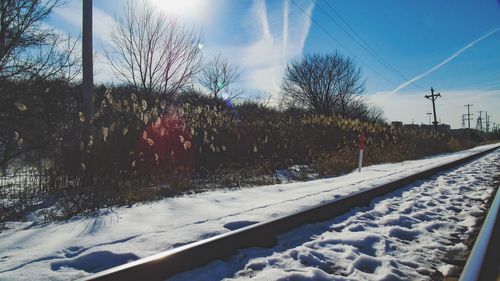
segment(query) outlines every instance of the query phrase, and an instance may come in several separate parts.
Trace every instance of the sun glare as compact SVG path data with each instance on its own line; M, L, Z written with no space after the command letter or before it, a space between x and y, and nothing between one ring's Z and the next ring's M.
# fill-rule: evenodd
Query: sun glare
M150 0L153 5L159 8L164 12L170 15L177 16L181 18L195 18L201 16L201 13L204 7L207 2L206 0Z

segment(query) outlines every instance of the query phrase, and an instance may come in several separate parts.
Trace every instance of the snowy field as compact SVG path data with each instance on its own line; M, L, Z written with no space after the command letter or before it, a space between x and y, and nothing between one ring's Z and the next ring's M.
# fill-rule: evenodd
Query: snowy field
M163 200L149 204L117 208L110 212L94 218L76 217L68 221L43 224L36 213L30 214L24 222L11 222L6 225L7 229L0 234L0 280L61 280L76 279L130 261L219 234L257 222L261 222L317 205L351 193L369 188L496 146L488 145L461 152L399 163L378 165L365 168L361 173L354 172L340 177L298 183L282 184L227 191L222 190ZM470 198L488 196L485 184L492 175L493 163L499 163L500 155L498 151L462 168L460 173L455 173L455 178L444 176L437 178L432 185L425 184L404 192L404 198L412 196L413 200L389 199L376 204L367 216L357 215L344 221L340 218L324 225L315 225L302 231L324 234L313 235L311 241L303 241L304 233L300 231L291 233L278 248L271 250L258 250L242 252L243 261L226 264L221 262L213 265L214 280L224 277L247 278L254 275L265 280L281 277L332 278L333 274L341 279L343 275L357 279L364 277L371 279L375 276L399 276L398 271L423 276L418 271L433 252L437 256L455 246L458 252L464 248L460 245L448 245L446 235L457 233L474 223L474 213L478 208L473 204L481 204ZM417 240L433 250L418 252L408 252ZM204 281L207 271L190 273L189 277ZM433 260L434 267L441 271L454 270ZM458 209L470 206L474 211L455 213ZM337 266L323 270L322 267L333 263ZM284 245L292 245L291 249L283 249ZM458 222L449 223L454 216ZM324 250L319 249L319 245L326 245ZM437 193L444 198L434 198ZM433 233L442 238L434 238Z
M491 184L492 175L499 172L500 152L496 152L464 166L441 174L428 181L420 181L375 200L369 207L352 209L349 213L326 222L307 225L281 236L277 246L271 249L262 249L254 248L241 251L227 262L217 261L205 267L175 276L169 280L246 280L251 278L255 280L440 280L444 277L457 277L460 269L452 263L456 259L464 259L468 249L462 242L471 238L473 229L486 201L493 191Z

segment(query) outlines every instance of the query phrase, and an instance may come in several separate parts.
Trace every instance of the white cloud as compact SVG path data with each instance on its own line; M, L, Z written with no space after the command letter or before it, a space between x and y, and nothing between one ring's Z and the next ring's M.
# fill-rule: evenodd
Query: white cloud
M247 87L260 91L270 93L276 103L279 94L281 79L288 61L302 54L305 42L311 26L311 22L309 17L303 14L290 21L288 17L290 10L288 0L284 0L282 13L274 13L273 15L281 15L282 19L278 19L274 16L272 17L275 22L281 20L283 26L275 32L270 28L269 21L268 8L264 0L254 2L251 13L256 23L252 28L257 31L258 36L255 41L237 51L240 55L239 63L246 75L245 83ZM310 16L314 7L314 3L310 3L305 9Z
M93 10L93 24L94 46L94 81L99 83L112 82L118 82L108 64L106 63L106 59L101 48L103 46L110 43L111 34L116 22L113 17L94 5ZM68 1L65 5L58 7L54 10L55 15L57 16L68 24L71 25L79 30L79 37L81 39L82 19L82 5L81 1ZM76 51L77 55L81 54L79 46L81 46L81 41L79 40ZM61 32L60 28L57 29Z
M104 42L109 42L109 40L112 30L115 25L115 21L113 17L102 10L94 6L93 9L93 32L95 37ZM55 14L68 23L79 28L81 31L82 21L82 5L81 1L70 1L64 5L55 9L54 12Z
M249 83L256 89L270 93L276 101L279 91L282 76L285 69L287 61L301 55L308 35L311 24L309 17L305 15L291 19L288 18L289 9L288 0L284 0L283 11L283 28L280 34L272 34L269 25L269 18L265 1L262 0L255 3L255 16L262 28L261 37L253 44L245 48L243 54L242 62L243 67L248 69ZM314 7L313 2L306 7L306 12L310 15Z
M442 97L436 100L436 110L438 121L449 124L454 128L461 128L462 124L461 120L462 114L467 113L467 108L463 105L468 104L473 104L470 111L476 115L478 110L488 111L488 114L492 116L491 122L500 123L500 90L485 91L483 90L466 90L460 91L443 89L441 92ZM402 121L405 123L413 123L418 124L423 123L428 124L428 119L427 112L432 112L432 102L423 96L430 94L426 92L415 92L407 94L393 94L389 92L380 92L372 95L367 95L368 100L372 103L383 107L388 121ZM475 118L470 127L475 127L476 123Z
M211 1L203 0L147 0L152 4L160 9L164 13L175 17L182 18L183 22L191 24L200 25L206 25L211 23L218 14L217 11L220 5L222 4L220 0L209 0Z
M276 102L278 96L282 77L287 62L301 55L311 26L311 21L309 17L298 10L295 6L289 5L289 0L285 0L279 5L274 5L270 10L265 0L255 0L250 9L237 16L233 16L235 23L243 26L242 31L250 38L255 37L249 43L242 45L227 44L219 46L210 46L210 41L206 46L210 53L220 53L229 58L231 62L239 66L242 72L241 81L241 86L251 92L256 91L270 93ZM94 42L96 52L96 75L95 80L99 82L111 82L116 81L109 66L105 62L103 54L99 50L101 46L109 44L110 38L115 21L113 17L102 10L94 6L93 13L93 25L96 42ZM192 21L184 13L201 0L182 0L187 3L183 6L176 6L180 17L190 23L203 24L204 28L223 32L225 26L217 26L216 21L211 20L216 10L222 10L222 1L216 0L209 5L204 4L205 8L196 10L203 13L203 20ZM56 9L55 14L69 24L81 30L82 10L81 1L70 1L65 5ZM160 8L166 9L177 3L177 1L149 0ZM295 1L311 16L315 4L307 1ZM289 14L295 13L295 17L289 19ZM275 28L277 23L279 24L279 28ZM180 9L185 6L185 10Z

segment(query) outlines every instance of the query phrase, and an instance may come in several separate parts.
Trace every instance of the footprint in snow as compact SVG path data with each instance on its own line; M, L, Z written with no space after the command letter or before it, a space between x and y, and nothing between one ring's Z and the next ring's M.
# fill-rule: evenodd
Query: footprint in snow
M57 271L63 268L71 268L91 273L96 273L100 271L104 270L132 261L139 259L139 257L132 253L128 253L118 254L108 251L97 251L79 257L71 260L67 260L54 262L51 263L51 268L53 271Z

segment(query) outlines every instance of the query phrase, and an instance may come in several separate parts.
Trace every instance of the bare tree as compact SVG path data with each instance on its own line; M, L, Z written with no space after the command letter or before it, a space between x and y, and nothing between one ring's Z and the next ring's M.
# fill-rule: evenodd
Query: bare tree
M384 111L382 107L375 105L373 105L369 107L367 115L369 121L375 122L378 123L385 123L386 121L386 119L384 115Z
M348 109L348 113L345 117L353 119L359 119L363 121L373 122L378 123L385 123L384 111L382 107L370 104L365 98L361 97L357 97L349 103Z
M210 95L216 99L219 97L221 92L225 92L226 95L225 99L233 99L238 97L242 92L231 90L230 88L231 84L232 84L238 80L240 76L238 67L230 64L227 59L220 56L221 55L216 55L215 57L203 66L201 70L198 78L198 82L207 89L210 93Z
M182 25L175 19L166 16L145 1L140 4L129 0L122 16L116 18L117 23L111 36L112 46L106 50L106 55L115 73L122 81L133 87L137 91L144 94L149 101L158 104L159 98L171 100L182 88L186 86L197 72L200 66L202 33L195 28L189 29Z
M52 93L49 85L55 85L59 90L77 77L80 69L79 59L74 56L74 52L77 41L57 33L42 23L56 7L62 4L63 0L0 0L0 168L5 173L10 162L29 151L41 149L46 146L47 140L58 127L51 121L57 121L59 126L66 121L61 116L59 109L65 110L71 106L64 103L71 94L66 92L62 96Z
M360 70L350 58L347 58L339 63L338 76L339 77L337 85L338 107L336 113L344 117L352 118L354 116L350 116L351 104L355 106L357 104L364 104L364 101L360 99L360 95L365 91L365 83L362 79Z
M68 68L72 66L74 70L78 62L72 55L76 43L71 43L71 39L66 39L62 37L43 25L42 21L47 18L54 8L61 4L63 0L0 0L0 79L17 79L30 80L36 78L40 80L48 78L60 78L68 76Z
M348 116L349 106L365 89L360 70L350 58L347 58L338 53L323 55L306 55L301 59L292 63L287 66L282 84L282 105L289 108L303 108L313 113L328 115L337 115Z

